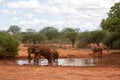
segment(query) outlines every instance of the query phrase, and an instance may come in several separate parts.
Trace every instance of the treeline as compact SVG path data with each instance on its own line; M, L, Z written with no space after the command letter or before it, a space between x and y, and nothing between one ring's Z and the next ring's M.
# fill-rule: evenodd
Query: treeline
M14 57L18 55L18 47L20 43L29 44L49 44L53 43L58 44L71 44L72 48L73 46L74 48L75 44L79 47L77 48L87 48L87 44L92 43L103 43L109 47L111 49L120 49L120 33L118 32L112 32L112 33L105 30L99 30L91 31L79 32L79 30L77 29L69 28L65 28L61 31L59 33L58 29L57 29L53 27L46 27L41 30L38 32L37 32L34 30L30 29L25 32L20 31L20 27L19 27L15 25L11 26L10 26L9 30L4 32L0 32L0 58Z
M111 49L120 49L120 33L118 32L110 32L106 30L100 30L90 31L80 32L79 29L69 28L65 28L61 31L60 32L57 28L53 27L46 27L37 32L33 29L28 29L24 32L22 32L20 31L20 27L17 26L17 25L13 25L9 27L8 33L10 33L11 34L22 43L27 44L48 44L52 43L61 44L71 44L73 48L75 45L75 43L78 47L79 48L86 48L87 46L87 44L92 43L103 43L109 47Z

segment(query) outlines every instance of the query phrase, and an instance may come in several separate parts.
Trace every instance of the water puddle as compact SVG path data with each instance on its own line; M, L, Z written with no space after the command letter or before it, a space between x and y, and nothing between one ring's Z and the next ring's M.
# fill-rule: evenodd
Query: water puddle
M59 66L97 66L102 65L102 60L98 58L95 59L91 58L60 58L62 59L58 59L58 64L57 65ZM32 59L31 63L28 63L28 60L18 60L15 62L19 65L34 65L34 61ZM47 59L40 59L39 64L37 65L43 66L48 65L48 63ZM56 64L55 62L53 65L56 65Z

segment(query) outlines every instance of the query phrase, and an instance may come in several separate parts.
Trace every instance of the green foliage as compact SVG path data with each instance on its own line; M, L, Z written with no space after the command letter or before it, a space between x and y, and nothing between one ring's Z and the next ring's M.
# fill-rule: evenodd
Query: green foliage
M77 42L78 48L86 48L87 46L86 45L92 42L91 36L90 32L83 32L79 34L78 39L78 44Z
M75 44L75 43L78 38L78 31L74 29L70 28L67 28L63 29L62 33L66 36L64 37L71 41L72 45L73 48Z
M113 42L113 49L120 49L120 38L117 39L117 40Z
M62 31L62 33L66 34L64 33L75 32L76 31L77 33L77 30L70 28L64 28Z
M59 33L57 29L53 27L46 27L44 28L39 32L45 34L48 40L53 40L51 39L58 38L59 37Z
M0 32L0 58L5 58L12 57L16 57L18 55L18 51L19 41L13 37L13 36L9 34L4 32Z
M98 30L90 32L91 36L90 38L91 38L92 43L98 43L102 42L103 39L107 36L108 32L101 30Z
M102 29L109 31L111 33L102 41L107 45L112 49L115 48L113 49L118 49L119 48L120 50L119 42L120 44L119 39L120 41L120 35L119 37L120 33L120 2L116 3L115 4L115 5L111 7L109 13L108 12L108 17L107 18L102 20L101 25Z
M97 31L85 32L79 34L78 40L78 44L77 42L79 48L86 48L87 46L87 44L92 43L98 43L102 42L105 37L107 36L108 32L101 30Z
M107 30L111 32L120 32L120 1L119 3L115 3L115 5L111 7L110 12L109 10L108 17L107 18L102 20L100 26L101 24L102 29Z
M9 29L8 28L8 32L12 33L13 34L19 33L21 29L21 28L16 25L11 25Z
M112 33L111 33L104 38L103 43L107 45L108 46L110 47L108 48L114 49L118 49L119 48L120 50L119 46L120 48L120 45L118 45L119 43L120 36L119 32L114 32ZM118 44L117 45L117 43L118 43Z
M46 40L46 36L44 34L40 33L26 32L28 33L24 33L22 40L23 43L31 43L35 44L38 43L42 43Z

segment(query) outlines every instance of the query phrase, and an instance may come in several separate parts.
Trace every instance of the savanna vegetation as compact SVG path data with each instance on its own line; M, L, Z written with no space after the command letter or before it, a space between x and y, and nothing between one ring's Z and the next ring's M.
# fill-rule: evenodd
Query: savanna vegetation
M19 40L14 37L11 35L5 32L0 32L0 58L12 58L17 56L18 54L18 52Z

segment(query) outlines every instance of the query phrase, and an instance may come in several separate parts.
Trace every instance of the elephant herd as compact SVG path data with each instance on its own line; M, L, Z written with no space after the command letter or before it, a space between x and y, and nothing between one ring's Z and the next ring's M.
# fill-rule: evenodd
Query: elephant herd
M30 64L31 58L32 60L31 54L34 54L34 63L39 63L39 57L43 56L44 57L48 60L48 64L51 65L53 64L51 63L58 63L58 61L59 53L54 49L47 46L39 45L33 45L29 46L27 50L28 52L28 60ZM95 53L99 53L100 54L100 58L102 58L102 52L103 50L107 50L108 52L108 47L104 45L101 45L92 43L88 45L89 47L89 49L90 47L93 52L93 57L95 57Z
M58 60L59 54L56 50L51 48L47 46L37 45L33 45L29 46L27 50L28 52L28 56L29 64L30 62L32 58L31 59L31 54L34 54L34 63L37 63L35 62L39 63L39 57L43 56L44 57L48 60L48 64L51 65L52 65L53 62L58 63Z

